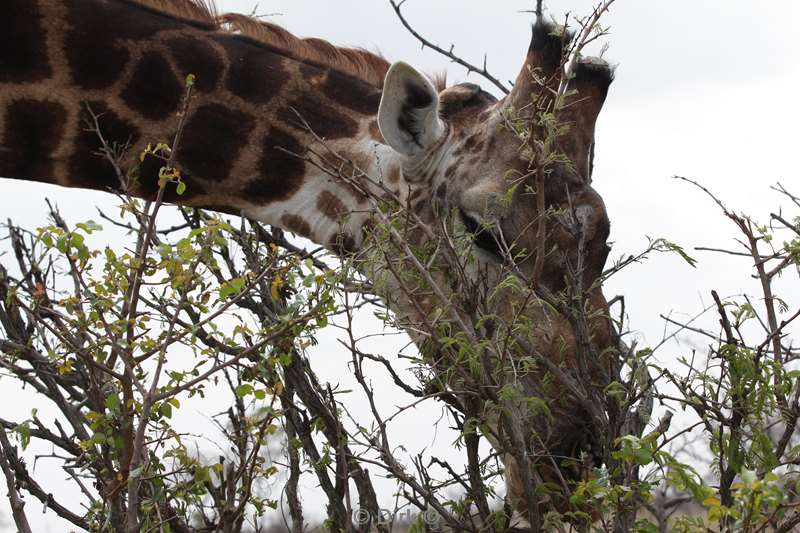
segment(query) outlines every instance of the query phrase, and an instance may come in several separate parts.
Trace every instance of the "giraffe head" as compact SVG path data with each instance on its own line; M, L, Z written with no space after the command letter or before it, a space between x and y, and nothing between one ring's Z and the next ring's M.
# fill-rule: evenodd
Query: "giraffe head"
M537 195L543 195L545 207L563 210L569 207L581 227L587 248L586 282L592 282L601 274L608 250L606 246L609 225L601 198L589 185L591 181L595 123L612 80L612 70L604 61L594 58L580 59L556 111L553 95L563 80L563 67L570 36L563 28L537 21L526 59L511 93L499 100L475 84L463 83L438 92L428 79L405 63L395 63L386 76L379 114L380 129L387 143L403 157L403 174L406 182L425 182L430 185L434 202L448 210L457 209L465 227L478 235L474 242L480 256L489 261L513 255L521 272L532 276L539 245ZM565 227L564 215L545 218L549 243L540 280L553 290L562 289L565 260L578 248L575 232ZM560 131L547 130L543 115L553 111Z
M602 199L591 186L595 124L614 75L607 62L594 58L579 58L567 70L570 36L563 28L539 21L534 27L532 40L523 66L510 93L500 100L473 84L461 84L437 92L427 78L403 62L394 64L387 74L379 114L379 124L385 141L402 156L403 176L408 183L427 183L434 214L455 213L466 230L474 235L474 254L486 267L480 275L490 272L515 272L538 296L581 293L591 317L589 340L596 355L609 353L613 340L600 282L608 252L609 223ZM546 424L522 407L516 414L526 421L526 432L534 427L541 444L527 445L550 457L575 458L597 446L585 413L558 384L548 389L546 375L537 370L522 378L515 369L497 382L521 381L524 394L549 398L552 416ZM529 347L579 376L580 358L587 358L572 322L559 312L550 313L550 303L530 305L523 312L534 326L528 333ZM518 511L526 512L519 462L501 442L500 449L505 448L506 480L509 496ZM541 482L585 478L586 474L581 468L556 472L546 460L531 467ZM508 319L527 304L518 305L527 296L509 295L488 311ZM605 357L596 357L587 379L596 383L606 383L610 375ZM555 499L556 508L565 505L565 500ZM505 376L507 371L501 366L498 372Z

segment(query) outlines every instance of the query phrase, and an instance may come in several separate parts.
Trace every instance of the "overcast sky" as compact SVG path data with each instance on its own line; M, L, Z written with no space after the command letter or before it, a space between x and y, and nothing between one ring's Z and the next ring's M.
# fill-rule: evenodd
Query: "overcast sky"
M779 199L768 187L778 181L800 193L797 164L797 124L800 119L797 92L800 85L800 43L793 29L800 16L800 3L795 0L748 1L740 0L618 0L604 22L612 28L606 58L618 65L616 78L598 123L594 183L605 200L612 223L613 258L645 247L647 237L665 237L686 247L732 244L733 229L704 195L670 176L683 175L702 182L733 208L766 220ZM390 60L403 60L426 72L446 70L451 83L467 80L493 88L429 50L425 50L398 24L388 3L381 0L272 0L259 2L258 14L279 13L270 19L299 35L323 37L341 45L356 45L381 52ZM724 295L755 291L742 262L692 251L700 262L695 270L673 257L659 256L624 273L606 285L606 297L625 294L632 327L642 343L658 343L665 328L658 314L699 312L713 287ZM488 66L500 79L513 79L520 68L529 39L531 15L519 12L533 7L534 1L504 0L408 0L405 13L421 33L444 46L455 44L455 51L476 64L488 53ZM0 180L0 214L30 228L45 223L45 196L57 201L68 221L96 217L92 205L113 206L116 202L108 195ZM408 436L406 444L411 454L424 448L447 449L453 435L432 435L431 427L439 410L433 405L399 421L396 434ZM349 383L345 354L335 348L336 331L323 333L321 347L313 354L312 363L326 381ZM592 1L549 1L549 11L560 19L567 10L580 15L590 12ZM36 531L64 531L57 521L39 514L40 506L32 501L28 508ZM221 11L252 12L257 3L249 0L217 0ZM687 351L688 345L668 344L658 357L665 362ZM797 279L782 285L787 300L799 300ZM3 417L26 418L28 405L17 414L2 409ZM405 401L401 397L382 398L387 407ZM393 345L402 346L405 341L399 336ZM392 484L381 484L386 496ZM380 348L389 353L387 341ZM355 413L360 402L354 399Z

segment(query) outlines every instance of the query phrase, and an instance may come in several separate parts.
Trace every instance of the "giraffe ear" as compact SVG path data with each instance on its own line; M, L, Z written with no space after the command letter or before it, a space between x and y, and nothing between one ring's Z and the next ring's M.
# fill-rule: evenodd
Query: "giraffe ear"
M439 118L439 97L431 82L414 68L403 62L396 62L389 70L386 76L379 109L378 122L383 137L390 146L399 153L412 157L421 153L434 144L445 131L445 126Z

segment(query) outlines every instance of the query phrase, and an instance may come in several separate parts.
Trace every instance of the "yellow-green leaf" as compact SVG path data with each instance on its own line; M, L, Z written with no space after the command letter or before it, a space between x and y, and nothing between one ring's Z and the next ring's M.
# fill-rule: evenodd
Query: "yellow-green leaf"
M720 506L721 504L720 500L717 498L712 496L705 499L702 503L704 506L713 507Z

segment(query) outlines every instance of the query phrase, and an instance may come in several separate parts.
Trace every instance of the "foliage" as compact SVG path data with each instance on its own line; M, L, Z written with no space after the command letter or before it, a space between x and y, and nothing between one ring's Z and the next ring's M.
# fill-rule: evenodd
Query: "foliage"
M800 514L796 513L798 474L796 467L797 420L800 413L797 360L800 354L792 345L791 335L800 311L782 298L777 289L781 277L789 285L782 290L790 297L799 261L792 250L800 233L800 226L779 214L771 213L769 225L760 225L750 216L733 212L709 191L691 180L679 178L698 187L710 197L739 232L738 250L716 249L711 251L748 259L760 293L756 298L747 294L723 299L712 289L713 306L709 308L718 318L718 331L698 327L693 323L676 323L678 329L673 335L687 331L702 336L709 344L707 353L681 357L679 368L657 368L662 380L659 397L671 407L693 416L691 424L679 433L697 445L701 457L711 459L701 487L695 488L678 483L668 475L662 481L680 492L690 491L692 498L706 508L705 519L684 517L674 521L673 528L680 531L705 531L710 527L722 531L792 531L800 522ZM780 185L774 188L795 208L800 207L798 199ZM658 519L664 528L668 515L662 514ZM663 442L668 444L679 435L674 435Z

